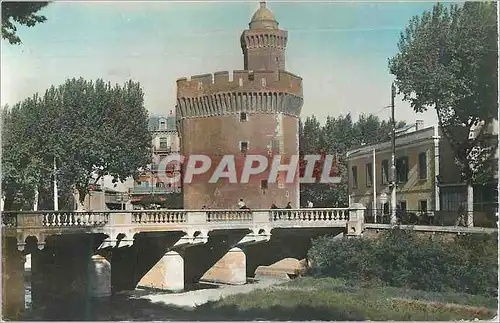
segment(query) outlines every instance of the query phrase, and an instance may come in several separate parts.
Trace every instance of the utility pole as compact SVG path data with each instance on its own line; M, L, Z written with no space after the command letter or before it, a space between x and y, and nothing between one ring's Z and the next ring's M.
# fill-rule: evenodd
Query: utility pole
M397 221L396 214L396 183L397 179L396 174L396 165L395 161L396 157L396 146L395 144L396 140L396 136L395 131L396 133L395 110L395 106L394 102L396 91L394 83L392 83L391 88L391 106L392 138L392 146L391 179L390 185L391 191L391 210L390 223L395 225Z
M54 155L53 164L53 177L54 175L53 184L53 189L54 207L54 211L58 211L58 197L57 178L57 174L56 159Z
M374 222L377 223L377 193L376 174L376 151L374 147L373 150L373 154L372 159L373 157L372 166L372 175L373 195L373 202L372 206L373 210L372 209L372 214L374 218Z

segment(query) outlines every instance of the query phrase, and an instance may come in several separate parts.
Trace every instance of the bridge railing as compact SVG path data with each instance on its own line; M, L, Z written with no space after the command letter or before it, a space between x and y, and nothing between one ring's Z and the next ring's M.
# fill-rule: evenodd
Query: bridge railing
M105 211L77 212L61 211L4 211L2 214L2 222L3 226L12 228L13 227L97 227L106 225L109 221L110 213L113 212Z
M275 223L294 222L310 223L315 222L343 223L349 220L352 209L346 208L329 209L325 208L307 209L261 209L257 210L241 209L216 209L194 210L128 210L124 211L116 210L81 212L83 211L10 211L2 212L2 226L11 228L20 227L100 227L108 225L163 225L167 224L180 225L194 223L198 224L207 223L215 224L232 223L263 222Z
M402 225L439 226L448 227L463 226L467 226L467 212L465 211L460 214L458 211L439 211L427 210L429 211L413 210L408 209L403 211L399 209L396 213L396 217L397 223ZM474 211L472 215L473 217L473 222L475 227L492 228L497 228L498 215L492 209L488 212L482 211ZM365 209L365 223L390 224L390 214L385 214L380 210Z

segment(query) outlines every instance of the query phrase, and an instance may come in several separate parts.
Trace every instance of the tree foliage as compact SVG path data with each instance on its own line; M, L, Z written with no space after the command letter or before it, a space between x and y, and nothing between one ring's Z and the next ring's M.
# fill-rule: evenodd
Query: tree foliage
M299 134L299 139L300 155L314 154L333 155L335 158L331 175L341 177L341 183L337 184L333 184L319 183L323 166L323 160L316 163L315 167L316 183L307 183L301 184L301 200L305 202L312 200L316 207L344 207L348 205L347 180L348 175L347 168L347 163L345 156L347 151L363 144L372 144L389 140L391 127L389 121L381 120L376 116L372 115L361 115L358 121L353 121L351 115L347 114L346 116L339 116L338 118L328 117L323 127L315 116L309 117L300 123ZM406 122L398 122L396 127L399 128L404 126Z
M371 282L382 282L391 286L440 292L445 291L452 291L496 297L498 293L498 236L491 234L458 235L453 239L429 239L415 232L394 229L383 232L377 239L334 239L328 236L321 237L313 240L311 248L308 253L308 258L312 264L308 271L312 274L321 275Z
M143 104L143 93L139 84L129 81L122 86L112 85L101 80L92 83L81 78L67 80L63 85L49 88L42 97L37 94L3 111L4 123L2 130L3 143L2 166L2 192L6 198L6 208L16 200L16 196L22 196L22 200L31 201L36 187L39 188L42 206L49 201L53 203L51 194L53 174L53 161L56 160L58 185L63 197L71 195L74 188L80 193L80 203L85 199L90 185L106 175L113 176L114 182L123 181L130 176L137 176L137 170L150 162L151 154L151 138L147 128L148 114Z
M15 24L23 25L28 27L32 27L38 23L42 23L47 20L45 16L35 14L40 10L48 5L50 2L14 2L6 1L1 3L2 11L2 38L8 40L10 44L22 44L20 37L17 34L17 28Z
M430 106L436 110L442 133L454 151L457 165L462 169L463 180L470 184L486 180L484 174L493 172L488 166L492 166L493 153L497 144L489 138L486 130L497 114L498 80L497 63L498 62L496 2L466 2L462 6L454 5L446 7L439 3L434 6L432 12L428 11L411 19L398 44L399 52L389 60L389 71L396 76L396 84L405 101L409 101L416 112L426 111ZM477 131L475 136L471 136L472 131Z

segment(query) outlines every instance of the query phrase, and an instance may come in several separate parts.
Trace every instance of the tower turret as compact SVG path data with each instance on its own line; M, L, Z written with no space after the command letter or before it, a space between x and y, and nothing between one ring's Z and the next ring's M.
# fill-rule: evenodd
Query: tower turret
M268 70L270 71L285 70L285 50L287 42L287 31L278 28L279 25L271 11L266 6L266 1L260 1L260 7L253 15L249 24L249 29L242 32L241 39L241 45L244 57L244 70Z
M206 174L198 176L188 183L183 183L184 209L198 209L205 206L215 209L233 209L241 197L251 209L267 209L273 204L285 206L289 201L294 208L299 206L299 193L298 170L293 182L287 182L285 178L286 172L279 172L277 182L268 181L273 156L279 156L280 163L289 164L293 155L298 155L298 119L303 103L302 78L285 71L285 51L287 32L278 28L278 23L269 9L261 2L260 8L254 14L247 29L242 33L241 42L245 59L245 70L198 75L177 80L177 97L176 116L181 145L181 155L188 157L194 155L210 155L211 167ZM267 156L268 166L265 171L250 178L248 183L240 182L242 169L247 155ZM224 179L215 182L210 181L211 175L223 157L228 155L234 157L237 175L237 183Z

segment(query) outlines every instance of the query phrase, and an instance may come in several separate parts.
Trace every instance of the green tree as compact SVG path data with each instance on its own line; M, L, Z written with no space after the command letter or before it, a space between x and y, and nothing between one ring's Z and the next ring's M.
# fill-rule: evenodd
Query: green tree
M2 11L2 38L8 40L10 44L21 44L22 42L19 36L16 34L17 30L16 24L32 27L38 23L42 23L47 20L45 16L35 14L40 10L48 5L50 2L15 2L5 1L1 3Z
M496 3L492 2L466 2L462 6L454 5L446 7L439 3L434 6L432 12L427 11L411 19L398 44L399 52L389 60L389 68L391 73L396 76L396 83L399 93L403 94L403 99L410 102L413 109L417 112L435 108L442 133L454 151L456 164L460 167L463 181L468 185L468 224L472 226L473 196L473 184L483 181L487 178L486 173L495 173L490 167L494 165L492 161L497 143L492 141L486 130L496 116L498 107L497 60L498 60Z
M11 108L3 111L4 126L2 130L4 149L2 156L2 163L5 170L2 174L2 182L3 194L6 198L6 209L16 207L16 198L22 196L25 200L32 201L35 191L40 191L40 204L50 206L53 202L52 194L53 164L55 159L57 167L57 178L61 199L70 201L74 189L78 190L81 203L88 193L90 184L95 184L105 175L113 176L114 182L124 181L128 176L138 176L138 169L146 166L151 161L151 138L147 128L148 114L143 103L143 93L139 84L129 81L122 86L110 84L98 79L95 83L80 78L68 80L62 85L57 87L53 86L45 92L43 98L37 95L27 99Z
M322 152L326 154L335 156L333 171L335 175L341 177L341 182L337 184L314 183L308 184L304 183L300 185L301 199L304 203L309 200L313 201L316 207L348 207L348 173L346 157L347 151L363 144L372 144L390 140L390 125L388 121L381 121L377 116L371 115L361 115L358 121L354 122L350 114L336 118L329 116L322 127L315 117L308 117L304 122L300 124L299 141L301 154L318 154ZM397 122L397 128L405 126L406 122Z

